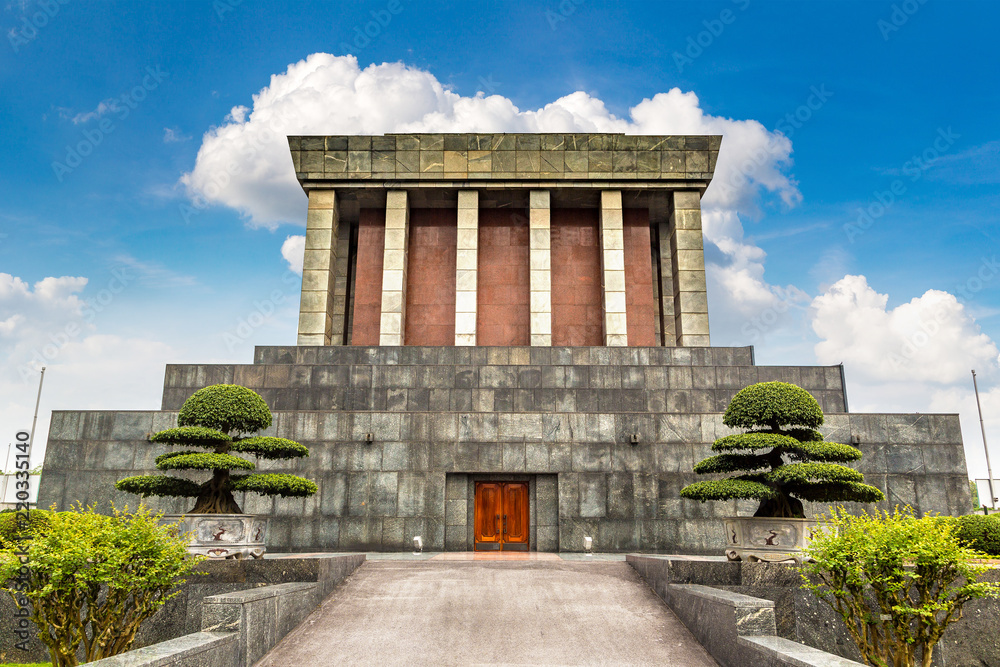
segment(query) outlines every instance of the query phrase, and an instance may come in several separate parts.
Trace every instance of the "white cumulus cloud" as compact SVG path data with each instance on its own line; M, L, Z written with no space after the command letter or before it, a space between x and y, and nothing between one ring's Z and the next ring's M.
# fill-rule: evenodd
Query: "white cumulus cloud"
M281 247L281 254L288 264L290 271L302 276L304 258L305 240L305 236L299 235L288 235Z
M166 342L98 333L93 322L94 308L80 296L89 281L84 277L47 277L32 285L18 277L0 273L0 344L5 355L0 358L0 424L7 426L10 437L15 429L30 428L41 366L46 366L46 376L32 462L40 464L52 409L150 409L158 406L165 363L177 361L180 355ZM0 457L7 453L0 448Z
M253 96L252 106L235 106L221 125L204 134L194 168L180 180L195 203L223 205L241 212L250 226L274 228L283 223L304 224L306 202L291 165L286 136L317 134L377 134L397 132L619 132L634 134L716 134L724 137L714 180L703 202L713 321L725 330L736 331L754 315L788 312L788 303L805 299L795 286L772 286L763 279L765 255L761 249L744 242L740 216L758 216L762 199L769 197L780 205L794 205L802 199L795 182L787 173L791 163L791 141L779 133L768 131L760 122L707 115L695 93L673 89L638 102L624 119L611 114L602 100L579 90L536 109L521 110L510 100L498 95L462 96L447 89L432 73L400 63L373 64L361 69L355 57L315 53L272 76L269 84ZM281 253L287 260L291 251L286 241Z
M638 102L626 120L609 112L603 101L581 91L566 95L536 110L520 110L511 100L497 95L462 96L447 89L432 73L400 63L373 64L361 69L355 57L315 53L271 77L271 83L253 96L252 107L235 106L221 125L204 134L194 168L181 179L191 197L234 208L243 214L251 226L274 227L283 223L303 224L305 201L292 169L285 135L310 134L378 134L394 132L622 132L633 134L721 134L725 137L714 185L705 203L707 208L727 207L753 212L760 192L773 192L790 205L801 199L797 187L784 170L790 163L791 141L754 120L737 120L705 114L696 94L673 89Z
M972 368L995 369L998 362L998 347L979 327L956 297L948 292L933 290L891 309L887 308L888 295L879 293L869 286L865 277L848 275L813 300L813 329L821 340L815 347L816 358L823 364L845 363L852 373L866 380L893 382L915 381L947 384L964 380Z

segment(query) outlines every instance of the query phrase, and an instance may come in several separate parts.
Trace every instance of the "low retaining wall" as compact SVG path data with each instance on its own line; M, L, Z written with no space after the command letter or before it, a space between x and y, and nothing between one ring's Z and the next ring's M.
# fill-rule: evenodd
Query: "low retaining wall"
M245 667L254 664L309 615L323 599L321 584L304 582L273 585L227 594L206 597L202 602L202 631L162 643L91 663L98 667L188 667L192 665Z
M681 595L678 585L696 585L713 589L718 593L727 592L771 602L775 627L774 637L743 635L737 639L741 645L752 645L763 657L780 648L787 662L767 662L762 658L754 658L756 667L771 665L808 665L808 650L819 650L827 655L858 661L863 660L838 616L811 593L801 589L801 578L797 567L787 564L735 562L677 557L627 555L626 560L673 609L683 621L682 613L669 600L670 595ZM1000 665L1000 635L995 631L1000 624L1000 600L986 599L968 602L963 609L963 619L950 626L934 651L933 667L956 665ZM985 577L991 581L1000 581L1000 570L991 570ZM710 640L703 639L695 629L690 629L707 645ZM695 617L700 624L703 617Z
M170 666L201 667L219 667L223 665L239 665L239 632L198 632L125 653L118 656L96 661L88 664L93 665L121 667L165 667Z
M247 624L269 628L267 617L273 615L273 635L279 639L302 619L288 625L299 613L294 596L282 602L286 591L296 590L309 612L331 593L335 587L365 561L363 553L311 557L243 560L203 561L180 589L179 594L170 600L142 627L135 644L138 648L113 659L128 655L130 662L100 664L141 665L201 665L202 655L209 656L206 666L240 664L221 658L230 650L251 651L252 647L228 637L236 627L233 618L223 615L236 613L226 605L240 604L240 614L247 613ZM34 624L28 652L14 648L11 633L0 633L0 662L40 662L49 660L47 649L34 637ZM0 597L0 618L12 618L15 608L9 595L3 593ZM230 618L229 626L220 626L223 618ZM282 586L305 586L309 588L282 588Z
M859 663L776 636L774 602L758 598L695 584L666 584L664 600L712 656L723 667L744 667L751 664L760 667L792 666L797 667L862 667Z

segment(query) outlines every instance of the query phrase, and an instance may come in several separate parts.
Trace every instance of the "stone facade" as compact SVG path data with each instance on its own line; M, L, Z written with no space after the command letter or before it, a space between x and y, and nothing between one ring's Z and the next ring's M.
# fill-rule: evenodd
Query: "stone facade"
M269 550L406 550L415 534L423 537L426 550L469 549L472 482L494 478L532 483L531 549L581 551L584 536L592 536L595 550L720 554L725 544L721 518L752 511L753 504L691 502L678 497L679 488L696 479L691 466L709 453L710 442L730 431L721 424L721 413L736 390L758 381L783 379L808 389L827 412L826 437L837 442L857 442L866 455L858 464L869 482L887 492L886 508L906 503L923 512L966 513L970 500L958 416L847 414L841 367L761 367L753 364L751 348L615 347L416 347L307 346L257 348L253 365L168 365L161 411L56 411L53 417L38 503L63 507L74 501L125 504L137 500L112 488L117 478L150 471L162 448L144 441L147 433L175 425L176 411L194 390L214 383L237 383L257 390L275 410L275 422L267 433L298 440L312 450L308 459L260 463L260 470L293 472L316 480L321 492L309 499L238 498L244 510L272 516ZM168 512L184 512L190 502L150 498L151 505Z
M624 345L708 346L707 300L701 234L700 200L711 180L722 138L718 136L632 136L614 134L418 134L414 135L288 137L297 176L309 199L298 345L477 345L478 309L496 299L478 288L478 265L511 261L495 244L480 244L479 216L485 211L509 211L513 228L525 209L528 215L530 253L516 256L530 273L530 302L508 304L507 313L526 330L491 327L489 344L546 346L557 345ZM433 302L408 316L411 287ZM437 220L437 226L426 234L410 219ZM646 232L636 235L634 223L625 243L625 220L637 221ZM381 247L374 245L374 227L381 231ZM370 320L374 306L381 315L377 324ZM443 272L450 274L447 282L436 280ZM435 251L425 250L432 235ZM655 284L655 301L647 294Z
M906 503L921 511L963 514L971 504L958 416L848 414L842 367L757 367L750 348L712 348L709 333L700 204L714 170L722 137L629 136L617 134L424 134L371 137L289 137L293 165L309 200L298 346L257 348L253 365L168 365L161 410L141 412L54 412L39 496L40 505L134 503L112 487L118 478L152 470L162 448L149 445L146 434L175 425L177 410L195 390L216 383L237 383L260 392L276 415L269 433L303 442L312 452L306 460L260 462L258 470L294 472L316 480L320 493L308 499L239 498L244 511L271 516L270 550L404 550L418 534L428 550L466 550L473 546L475 482L528 482L529 549L580 551L587 535L597 550L720 554L725 544L721 518L753 511L754 503L689 502L677 496L715 439L727 433L721 414L736 391L758 381L783 380L808 389L829 416L823 432L833 441L858 444L866 454L858 466L888 497L885 507ZM153 499L151 505L168 513L188 510L188 501Z

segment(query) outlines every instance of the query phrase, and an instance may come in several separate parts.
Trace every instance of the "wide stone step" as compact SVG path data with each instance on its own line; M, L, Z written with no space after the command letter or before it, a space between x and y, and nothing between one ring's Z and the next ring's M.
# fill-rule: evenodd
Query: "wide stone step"
M256 346L254 357L254 364L288 364L451 365L556 365L569 366L580 365L745 366L754 364L753 347L509 347L405 346L401 347L377 346Z
M827 412L846 411L841 367L580 365L576 366L540 365L359 365L257 364L253 365L169 365L166 370L162 409L178 409L195 390L215 383L235 383L258 391L274 410L386 410L507 412L544 411L567 412L700 412L723 411L737 390L756 382L777 380L793 383L811 392Z

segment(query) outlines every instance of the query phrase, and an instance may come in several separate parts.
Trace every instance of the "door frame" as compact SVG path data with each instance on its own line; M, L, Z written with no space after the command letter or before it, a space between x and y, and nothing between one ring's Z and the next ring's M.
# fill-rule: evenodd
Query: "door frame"
M537 527L536 478L535 474L501 473L467 473L467 531L466 550L475 552L475 490L477 482L516 482L527 483L529 508L528 519L529 523L528 546L528 551L537 551L536 531Z
M472 503L473 507L473 550L481 552L500 551L526 552L532 550L531 487L530 481L506 480L477 480L472 483L473 489ZM496 530L503 531L498 533L497 541L476 541L477 525L475 521L475 514L479 504L479 490L482 485L494 485L498 487L498 512L503 513L502 524L498 513ZM516 485L522 488L524 501L528 504L522 515L527 524L524 536L524 541L508 542L503 538L507 533L509 510L506 506L507 490L508 485Z

